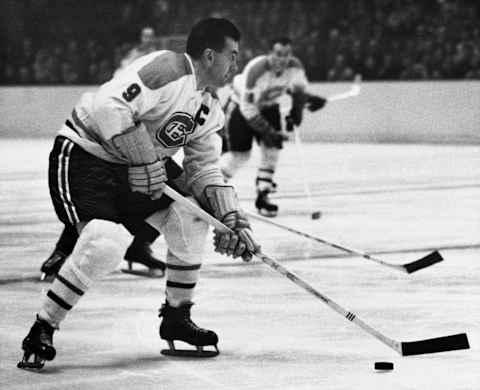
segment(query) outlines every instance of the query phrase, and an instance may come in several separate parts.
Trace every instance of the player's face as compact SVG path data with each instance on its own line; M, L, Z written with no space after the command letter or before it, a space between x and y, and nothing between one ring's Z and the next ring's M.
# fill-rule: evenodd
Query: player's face
M225 85L233 79L233 76L238 72L238 60L239 50L238 43L231 38L227 37L225 40L225 46L221 52L215 52L214 59L211 69L212 82L215 87L221 87Z
M286 68L288 63L291 58L292 54L292 48L290 44L284 45L278 42L273 45L270 55L270 63L272 68L275 73L281 73Z
M155 38L155 34L153 29L149 28L144 28L141 33L141 42L144 44L150 44L154 42Z

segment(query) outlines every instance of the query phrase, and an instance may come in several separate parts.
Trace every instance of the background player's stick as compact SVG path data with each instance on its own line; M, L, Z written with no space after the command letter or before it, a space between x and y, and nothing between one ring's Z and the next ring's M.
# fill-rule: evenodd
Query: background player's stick
M354 249L331 241L324 238L321 238L295 229L247 211L246 213L252 218L288 231L306 238L316 241L352 254L360 256L365 259L370 260L384 266L392 268L396 270L408 273L412 273L442 261L443 259L439 252L435 251L415 261L404 264L393 264L374 257L357 249Z
M352 86L348 91L330 96L331 97L327 97L327 101L330 102L341 100L357 96L360 94L361 86L360 88L361 77L360 75L356 75L354 80L354 84Z
M309 184L306 177L310 174L307 171L302 151L300 136L298 130L294 128L294 134L295 142L297 153L297 157L300 162L301 166L302 174L302 178L305 191L308 201L311 219L315 220L320 218L321 212L317 210L314 210L313 205L312 197Z
M465 333L409 342L399 342L384 335L358 318L356 314L348 311L314 288L295 274L284 267L276 261L258 251L254 255L273 269L289 279L294 283L319 299L332 309L383 343L403 356L424 354L464 349L469 349L469 344L468 339ZM210 224L220 231L228 232L232 232L229 228L195 204L188 200L168 186L166 186L164 192L168 196L177 201L187 208L198 217Z

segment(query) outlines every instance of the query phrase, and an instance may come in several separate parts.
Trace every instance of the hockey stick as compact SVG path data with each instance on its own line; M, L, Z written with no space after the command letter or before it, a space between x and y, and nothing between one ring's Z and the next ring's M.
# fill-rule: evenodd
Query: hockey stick
M330 102L346 99L352 97L358 96L360 93L360 85L361 77L360 75L356 75L354 80L354 84L352 86L348 91L334 95L331 96L327 98L327 101Z
M301 142L298 130L294 129L295 144L296 146L298 158L300 161L301 166L303 175L302 176L305 192L307 196L310 211L311 219L316 220L314 219L319 219L321 215L321 211L314 211L312 197L309 185L306 178L307 174L306 167L301 149Z
M466 333L464 333L428 339L409 342L399 342L384 335L358 318L356 314L348 311L314 288L295 274L284 267L273 259L258 251L253 254L266 264L311 294L318 298L332 309L398 353L403 356L441 352L464 349L469 349L469 343ZM233 231L205 211L166 185L164 192L169 197L186 207L197 216L221 231L228 232Z
M430 266L442 261L443 259L439 252L435 251L419 259L409 263L403 264L393 264L374 257L357 249L350 248L346 246L335 243L324 238L317 237L270 220L248 211L246 212L250 217L296 234L304 237L327 245L340 250L359 256L377 263L409 274Z

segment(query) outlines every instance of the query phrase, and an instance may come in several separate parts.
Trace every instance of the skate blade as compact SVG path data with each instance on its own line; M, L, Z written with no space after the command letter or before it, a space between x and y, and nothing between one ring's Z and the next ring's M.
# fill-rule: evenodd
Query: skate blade
M24 369L40 370L44 367L45 361L44 359L40 359L39 357L35 355L34 360L35 361L28 361L30 356L31 355L24 355L23 360L17 363L17 368Z
M165 349L161 350L161 354L166 356L179 357L186 358L184 357L197 358L208 358L215 357L219 355L219 351L215 345L216 351L208 350L204 350L200 346L198 350L169 349Z
M43 272L40 278L40 281L43 282L48 283L52 283L54 280L56 276L55 274L51 275L44 273Z
M262 216L272 218L277 216L278 212L274 211L268 211L260 209L258 209L258 214L260 214Z
M143 270L123 269L121 269L121 272L128 274L145 277L152 278L160 278L164 277L165 273L166 272L159 269L152 269L143 271Z

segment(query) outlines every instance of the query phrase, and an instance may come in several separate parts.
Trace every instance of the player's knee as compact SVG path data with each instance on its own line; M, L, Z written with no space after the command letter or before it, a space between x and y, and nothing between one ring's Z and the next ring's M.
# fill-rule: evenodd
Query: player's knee
M72 259L79 271L90 279L99 278L115 270L122 260L126 249L131 240L131 236L122 225L106 220L95 219L88 222L83 229L80 235L79 239L72 255Z
M208 232L208 224L193 214L189 209L175 201L170 207L167 214L158 213L158 218L165 220L155 222L155 215L149 218L149 223L157 224L159 229L164 234L166 242L170 251L180 260L192 264L197 264L201 263L204 249Z

